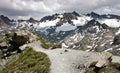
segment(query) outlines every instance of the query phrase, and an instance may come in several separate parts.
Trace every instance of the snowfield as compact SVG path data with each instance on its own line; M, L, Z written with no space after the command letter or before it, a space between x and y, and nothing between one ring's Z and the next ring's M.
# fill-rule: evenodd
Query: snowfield
M74 25L77 26L84 26L88 21L92 20L92 18L84 16L82 17L77 17L77 21L76 19L72 20Z
M68 31L76 29L77 27L73 25L66 23L56 28L56 32L64 31Z
M37 30L41 30L42 28L42 32L44 28L50 28L52 26L56 26L56 24L61 20L59 19L63 18L63 15L59 15L57 19L53 20L49 20L51 21L47 20L43 22L35 23L30 23L25 21L23 22L18 23L20 22L15 22L18 24L15 28L19 27L20 28L25 28L26 27L31 28L35 28ZM69 22L63 23L63 25L59 26L56 28L56 32L64 31L68 31L73 30L77 28L77 26L83 26L89 21L93 19L87 16L80 16L82 17L77 17L77 19L70 20L74 23L72 24L67 23ZM45 31L46 31L46 30L45 29Z
M120 27L120 20L116 19L106 19L102 20L99 22L103 24L104 23L110 27L115 28Z
M47 27L50 26L56 26L56 23L61 19L58 19L49 21L48 20L45 22L41 22L38 27L41 28Z

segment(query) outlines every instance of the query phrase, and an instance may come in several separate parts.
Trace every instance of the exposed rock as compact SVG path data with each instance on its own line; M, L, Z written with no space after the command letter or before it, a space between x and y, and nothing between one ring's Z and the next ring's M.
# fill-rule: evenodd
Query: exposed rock
M3 15L1 15L0 18L2 21L8 25L12 24L11 23L9 23L13 21L11 20L7 17Z
M120 34L118 34L118 35L114 37L113 44L115 45L119 45L120 43Z
M101 59L96 63L96 67L99 67L100 68L108 64L108 63L112 61L111 56L112 58L112 54L108 52L103 52L102 55L102 59Z
M0 42L0 46L7 46L7 43L6 42L2 42L1 44Z
M112 57L112 54L108 52L102 52L102 56L104 60L105 58L107 60Z
M102 59L101 60L100 59L96 65L96 67L99 67L100 68L104 66L106 62L106 60Z
M22 46L23 44L27 43L27 42L29 39L30 38L26 35L17 35L15 32L13 38L12 36L12 41L18 45L18 46ZM11 43L12 45L12 42Z
M92 13L87 14L87 16L90 16L94 18L101 18L100 15L94 12L90 12Z
M117 49L115 50L110 51L113 55L120 56L120 50Z
M68 52L67 48L66 50L65 48L64 52Z
M0 48L1 52L2 50L3 58L4 58L9 56L13 54L20 53L21 51L21 49L19 47L25 44L29 41L29 39L28 35L24 34L26 33L19 34L21 33L17 34L19 33L14 33L12 34L8 35L10 34L6 35L7 42L6 40L7 43L4 42L0 44L1 45Z
M38 21L31 17L28 21L28 22L33 23L39 22Z
M81 16L75 11L72 12L72 13L77 16Z

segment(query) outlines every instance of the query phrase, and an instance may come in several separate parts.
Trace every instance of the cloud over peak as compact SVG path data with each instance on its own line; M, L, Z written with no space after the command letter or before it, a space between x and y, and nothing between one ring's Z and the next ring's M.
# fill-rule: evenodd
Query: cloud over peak
M119 14L120 12L120 0L1 0L0 3L0 14L3 14L14 17L14 18L25 17L29 17L33 16L31 17L41 18L42 16L51 14L58 13L73 11L77 11L81 13L90 13L88 12L94 11L98 13L103 13L107 14L105 13L114 14Z

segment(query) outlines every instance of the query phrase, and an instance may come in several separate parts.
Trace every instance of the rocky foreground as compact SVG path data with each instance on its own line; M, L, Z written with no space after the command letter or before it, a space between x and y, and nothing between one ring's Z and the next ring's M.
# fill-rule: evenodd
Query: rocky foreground
M16 42L20 44L18 48L17 46L17 49L13 49L16 45L13 45L9 43L9 45L13 46L12 50L12 51L6 48L7 50L7 52L4 52L4 57L6 58L13 55L13 53L16 54L20 51L21 52L27 47L29 47L34 48L32 49L38 52L42 52L48 55L49 58L51 62L50 71L50 73L84 73L88 70L90 65L92 64L90 63L97 62L95 63L100 65L96 65L94 66L98 68L102 68L108 65L106 64L110 62L116 63L120 63L120 58L119 56L115 56L109 53L105 53L101 52L102 53L94 52L90 52L78 50L74 50L61 48L52 49L51 47L47 49L43 48L44 47L40 45L44 44L39 40L41 39L38 39L38 36L28 31L22 31L15 33L20 36L20 35L23 36L23 35L27 35L26 38L25 37L21 39L20 38L19 36L19 39L17 37L16 39L19 40L24 40L24 41L19 42L19 41L16 41ZM118 69L115 69L116 73L120 73L120 67L119 65ZM1 64L3 67L6 63L1 62ZM12 38L12 43L13 41L13 39L15 40L15 38L14 38ZM25 41L26 40L24 39L28 39L28 41ZM115 72L110 72L113 73ZM7 53L7 57L6 55ZM6 60L5 58L4 60ZM109 73L108 71L107 73Z
M48 50L44 51L49 57L52 63L50 64L52 64L51 67L51 73L84 73L92 62L98 61L102 59L102 57L103 57L101 53L89 52L75 50L71 50L67 49L69 50L61 49L57 49L53 50ZM120 64L120 57L114 56L112 58L112 62L119 62Z

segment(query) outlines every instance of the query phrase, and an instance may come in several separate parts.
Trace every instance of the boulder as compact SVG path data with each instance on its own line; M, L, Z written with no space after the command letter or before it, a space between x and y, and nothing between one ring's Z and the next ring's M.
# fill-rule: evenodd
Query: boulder
M13 38L12 36L12 41L18 45L19 46L21 46L25 44L26 42L27 44L27 42L29 39L30 38L26 35L17 35L15 32Z
M3 51L4 56L2 57L4 58L9 56L13 54L20 53L21 51L21 49L19 47L25 44L29 41L29 37L26 35L21 34L21 36L19 33L19 35L16 33L15 33L11 36L11 40L10 38L7 46L7 50L5 51ZM3 44L1 48L5 47L3 46Z
M108 64L110 64L108 63L112 61L112 54L108 52L103 52L102 54L102 58L97 62L95 66L99 68L100 68Z

